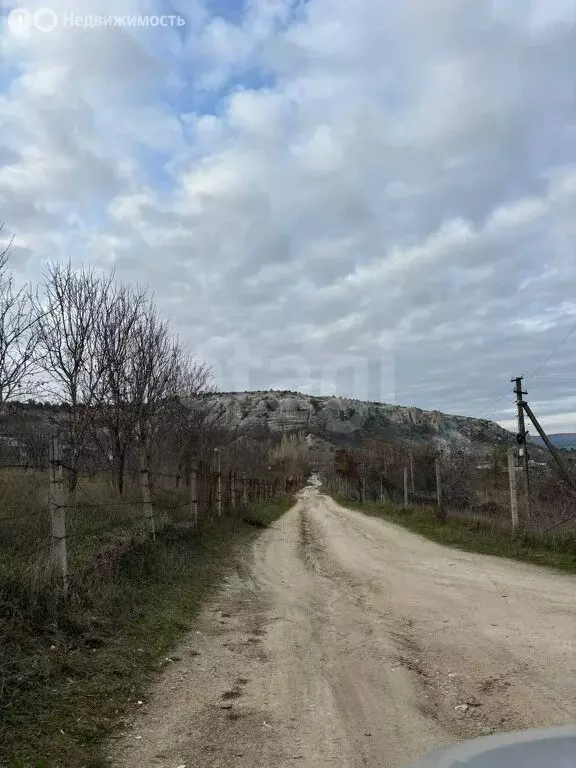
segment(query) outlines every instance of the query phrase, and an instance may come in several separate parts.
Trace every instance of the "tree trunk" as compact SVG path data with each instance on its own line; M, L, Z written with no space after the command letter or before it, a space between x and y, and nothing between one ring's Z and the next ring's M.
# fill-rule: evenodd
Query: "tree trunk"
M74 494L77 487L79 471L76 465L76 462L73 458L73 466L69 468L68 481L68 489L70 494Z
M122 496L124 492L125 468L125 453L122 451L117 457L117 487L119 495Z

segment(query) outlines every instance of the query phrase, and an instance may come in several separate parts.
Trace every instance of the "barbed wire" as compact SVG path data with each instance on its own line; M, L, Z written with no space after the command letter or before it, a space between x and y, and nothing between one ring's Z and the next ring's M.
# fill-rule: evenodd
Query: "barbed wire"
M8 465L0 464L0 470L5 469L36 469L44 471L48 470L48 464L43 465L23 464L10 464Z
M32 558L38 555L39 553L51 550L53 545L52 541L52 537L46 537L45 541L35 546L28 541L26 543L26 550L21 550L17 547L6 547L12 552L16 552L23 555L30 561L29 566L32 567L36 564L32 562Z
M198 485L195 497L172 503L154 497L154 478L167 478L179 481L187 479L187 472L172 473L160 470L148 470L152 480L152 509L141 514L149 502L142 499L127 499L96 501L91 498L90 491L79 483L72 492L74 500L67 498L64 504L51 503L49 507L36 511L0 518L0 525L8 526L16 521L29 521L42 518L50 523L50 513L59 510L68 510L65 523L69 529L61 537L48 530L39 537L45 540L38 546L28 539L19 551L20 555L28 559L32 568L35 559L45 552L53 552L61 542L74 542L94 540L93 552L97 554L99 538L102 544L106 541L103 537L108 533L112 534L122 527L135 533L140 522L155 523L158 531L181 523L195 528L214 516L219 503L227 518L235 510L244 509L246 489L259 484L263 477L248 477L243 473L242 482L233 486L226 476L240 473L239 469L223 468L220 473L208 463L201 462L194 470ZM96 479L102 473L118 473L116 468L73 466L64 462L58 462L63 470ZM45 472L48 480L49 463L41 465L28 462L0 465L0 469L36 469ZM94 521L95 525L85 526L81 514L83 510L105 510L111 514L86 518ZM130 507L139 512L115 518L113 510ZM190 510L190 514L180 519L170 517L171 513L184 509ZM140 476L141 470L137 468L125 468L126 476ZM172 487L169 494L182 498L182 494ZM220 476L223 481L218 495L216 479ZM253 503L257 501L250 492L248 502ZM188 482L181 490L190 489ZM6 546L10 549L10 543L7 539ZM30 528L30 539L34 529Z
M126 523L131 523L143 520L151 520L152 518L147 515L139 515L137 516L132 516L111 521L108 524L96 527L87 531L76 532L68 533L58 539L76 540L92 536L107 530L112 530Z
M92 475L107 473L118 474L118 469L114 467L99 467L78 466L74 467L64 462L60 462L60 466L67 471L73 473ZM151 476L170 478L168 479L184 479L188 473L185 472L173 473L157 470L152 467L147 470ZM204 464L203 466L196 469L197 474L214 475L219 475L218 470L208 464ZM239 475L243 473L243 470L236 468L227 468L223 467L220 474L224 477L230 473ZM125 473L131 475L138 475L143 471L138 467L131 467L123 469ZM36 467L40 469L46 469L48 465ZM263 475L262 478L252 478L255 479L263 479Z
M95 503L72 503L60 505L54 505L55 508L62 509L105 508L125 506L137 506L145 503L141 500L136 501L109 502Z
M16 515L5 517L0 517L0 524L11 521L15 520L24 519L28 519L45 516L48 518L49 514L49 509L44 510L32 513L28 513L20 515Z
M183 503L166 507L157 503L154 506L159 509L165 511L170 511L186 507L190 507L192 502L188 501Z

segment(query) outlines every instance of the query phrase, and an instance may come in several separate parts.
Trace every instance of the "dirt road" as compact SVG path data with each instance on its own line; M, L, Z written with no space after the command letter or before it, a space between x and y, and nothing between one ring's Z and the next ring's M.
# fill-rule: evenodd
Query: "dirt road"
M113 755L121 768L235 767L393 768L439 745L496 731L576 722L576 578L527 565L447 549L392 525L340 507L313 487L301 492L298 504L262 536L200 620L198 626L167 668L151 699L143 704L131 731L118 743Z

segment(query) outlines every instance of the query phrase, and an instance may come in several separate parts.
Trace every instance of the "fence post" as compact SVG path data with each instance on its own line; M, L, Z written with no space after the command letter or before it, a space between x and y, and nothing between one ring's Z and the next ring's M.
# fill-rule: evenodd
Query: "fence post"
M409 503L408 486L408 468L404 467L403 473L404 489L404 507L407 508Z
M247 474L243 473L242 478L242 503L243 507L247 507L248 503L248 488L246 475Z
M190 499L192 516L194 527L198 526L198 473L198 464L197 460L193 460L190 476Z
M140 477L142 497L144 512L144 517L148 522L152 539L155 540L155 524L153 507L151 502L150 481L147 456L145 446L141 446L139 451L140 459Z
M236 508L236 471L232 471L230 477L230 494L231 508L231 512L234 513Z
M512 528L516 529L518 525L518 511L517 488L515 453L513 448L508 449L508 465L510 488L511 510Z
M215 448L214 452L216 459L217 487L217 514L220 519L222 515L222 484L221 461L221 454L219 448Z
M68 575L66 529L66 492L64 486L61 447L58 436L53 436L50 440L50 513L52 538L51 539L51 557L53 574L61 580L63 594L66 596L68 592Z
M436 483L437 487L437 496L438 518L442 520L446 520L446 513L444 508L443 497L442 480L440 460L437 458L435 461Z

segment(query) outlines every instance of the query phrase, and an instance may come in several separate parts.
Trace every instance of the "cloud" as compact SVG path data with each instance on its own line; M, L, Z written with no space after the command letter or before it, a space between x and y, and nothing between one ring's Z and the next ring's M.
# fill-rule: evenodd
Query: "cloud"
M470 414L488 413L505 419L510 376L533 371L574 323L576 165L574 161L576 122L573 76L576 66L575 4L567 0L465 4L458 0L412 0L406 3L336 0L171 3L128 1L75 4L75 14L183 14L184 27L75 27L18 35L5 23L2 33L4 68L0 106L3 146L0 156L0 217L17 237L12 257L19 271L35 280L50 257L115 266L122 278L152 285L159 304L191 349L215 365L225 388L287 386L402 402ZM564 379L576 361L576 337L570 338L544 368L553 378L534 378L528 386L543 415L568 427L576 408ZM64 0L51 1L61 18L70 9Z

